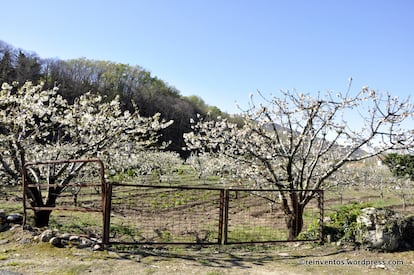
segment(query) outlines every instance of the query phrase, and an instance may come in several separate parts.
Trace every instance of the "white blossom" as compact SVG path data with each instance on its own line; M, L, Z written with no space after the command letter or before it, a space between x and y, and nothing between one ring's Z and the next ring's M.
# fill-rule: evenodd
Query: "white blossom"
M172 121L161 120L159 114L147 118L140 116L137 109L132 115L128 112L122 113L118 98L108 103L103 102L101 97L87 93L75 100L74 104L70 104L57 93L58 89L43 90L42 86L26 82L14 95L10 93L10 85L3 83L0 95L0 152L13 152L0 155L0 178L7 179L5 183L19 181L23 162L40 160L61 159L71 159L102 156L107 164L112 165L116 164L115 154L125 150L125 144L133 143L133 150L128 150L129 155L155 145L158 137L158 131L171 125Z

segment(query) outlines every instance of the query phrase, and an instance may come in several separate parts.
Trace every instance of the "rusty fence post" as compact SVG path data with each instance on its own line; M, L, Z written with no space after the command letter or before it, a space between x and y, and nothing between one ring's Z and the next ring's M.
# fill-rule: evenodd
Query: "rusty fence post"
M110 227L110 220L112 204L112 183L106 183L105 192L106 190L105 199L103 213L104 218L103 219L103 238L102 242L106 247L109 243Z
M319 190L318 193L318 201L319 215L320 213L319 220L319 235L320 243L323 244L324 240L323 224L324 216L324 192L323 190Z
M224 189L221 189L220 192L219 211L219 215L218 234L218 243L220 246L223 242L223 225L224 217L223 219L224 211L224 205L225 193Z
M222 188L224 189L220 189L220 206L219 213L218 240L218 244L227 244L228 240L228 221L229 201L229 191L230 190Z
M224 203L224 212L223 233L224 237L223 244L227 244L228 242L228 230L229 212L229 190L227 189L225 189L225 193L224 198L225 196Z

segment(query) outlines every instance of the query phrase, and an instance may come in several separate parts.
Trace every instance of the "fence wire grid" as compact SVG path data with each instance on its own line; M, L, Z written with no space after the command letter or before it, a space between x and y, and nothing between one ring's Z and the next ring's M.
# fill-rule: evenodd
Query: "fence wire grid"
M109 223L109 234L108 243L113 244L213 244L256 243L287 241L287 234L283 211L278 204L269 202L269 196L274 196L275 192L256 190L229 190L222 188L178 187L139 185L112 183L110 198L111 215ZM320 222L322 208L315 200L306 209L304 215L304 230L315 221ZM320 233L313 236L302 236L299 240L308 241L319 240Z

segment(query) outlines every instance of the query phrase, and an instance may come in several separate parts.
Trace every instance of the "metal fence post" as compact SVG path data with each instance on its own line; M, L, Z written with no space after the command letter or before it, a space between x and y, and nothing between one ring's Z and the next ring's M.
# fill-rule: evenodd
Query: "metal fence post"
M324 216L324 192L323 190L319 190L318 193L318 206L320 214L319 221L319 235L320 243L323 244L324 240L323 224Z
M103 241L102 241L104 245L108 245L109 244L110 224L110 220L112 204L112 183L106 183L105 186L106 184L105 192L106 190L105 199L103 213L104 213L103 230Z
M225 189L224 210L224 219L223 228L224 234L223 232L224 237L223 244L227 244L228 242L228 232L229 210L229 190L227 189Z
M224 189L221 189L220 192L219 211L219 215L218 234L218 243L219 245L223 244L223 223L224 207L225 193Z

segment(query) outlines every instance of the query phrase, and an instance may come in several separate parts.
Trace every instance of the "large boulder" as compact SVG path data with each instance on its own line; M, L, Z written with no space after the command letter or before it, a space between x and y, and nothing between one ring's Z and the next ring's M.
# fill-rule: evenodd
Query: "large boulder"
M22 224L23 220L23 215L22 215L18 213L12 213L8 215L7 218L6 217L8 223L15 224Z
M414 249L413 232L414 234L414 217L405 217L389 209L380 209L369 207L371 208L365 208L361 210L361 214L357 218L357 222L360 224L359 231L356 237L356 241L368 249L390 252L400 250Z

